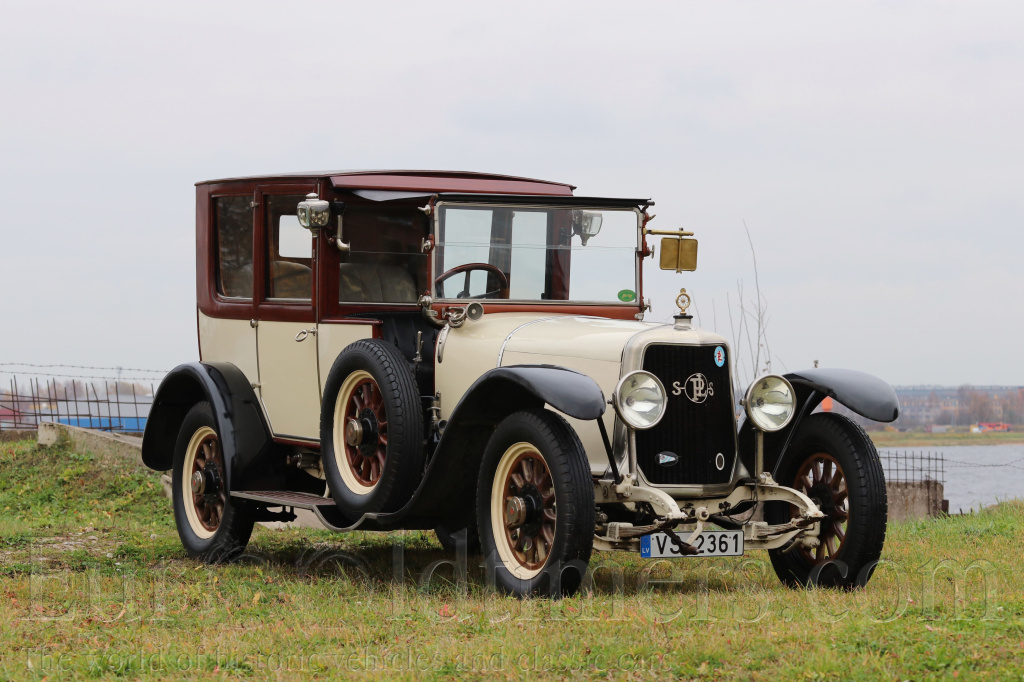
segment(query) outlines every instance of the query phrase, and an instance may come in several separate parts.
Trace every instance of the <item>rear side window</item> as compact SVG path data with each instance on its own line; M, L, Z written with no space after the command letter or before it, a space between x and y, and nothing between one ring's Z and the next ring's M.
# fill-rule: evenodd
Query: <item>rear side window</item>
M219 197L214 199L215 236L217 244L217 261L216 270L217 292L224 297L252 299L253 295L253 210L251 196Z

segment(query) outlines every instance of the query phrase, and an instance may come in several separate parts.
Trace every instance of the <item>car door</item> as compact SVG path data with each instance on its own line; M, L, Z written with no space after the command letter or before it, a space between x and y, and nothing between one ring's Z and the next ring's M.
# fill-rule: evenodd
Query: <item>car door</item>
M197 310L200 358L203 362L225 362L233 364L241 370L258 394L259 380L256 333L254 281L254 188L250 185L218 185L200 190L200 223L199 273L200 299L205 292L207 303Z
M316 243L313 234L299 225L296 213L297 204L309 193L317 190L313 183L264 186L257 188L258 218L260 222L258 251L261 255L257 290L259 294L257 309L257 347L261 397L275 438L314 441L319 438L320 394L316 333Z

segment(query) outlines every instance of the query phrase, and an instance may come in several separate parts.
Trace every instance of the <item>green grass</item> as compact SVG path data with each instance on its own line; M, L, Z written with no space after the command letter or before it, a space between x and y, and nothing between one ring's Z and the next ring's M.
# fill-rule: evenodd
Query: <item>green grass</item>
M468 583L458 581L451 565L441 565L427 582L432 562L448 559L428 533L334 535L320 531L257 529L243 562L208 568L184 556L157 475L117 460L16 443L0 447L0 679L241 677L299 679L318 677L521 679L583 676L614 679L884 679L967 678L1020 679L1024 669L1024 588L1017 570L1024 560L1024 504L1012 501L978 514L890 526L883 563L866 590L850 593L827 590L795 591L780 586L763 552L741 559L652 561L621 553L595 555L593 588L572 599L519 601L492 594L476 561L470 560ZM394 541L406 543L397 580L392 560Z
M1016 431L1005 432L971 433L962 431L942 433L870 431L869 435L877 448L905 448L932 447L956 445L988 445L1017 444L1024 443L1024 429Z

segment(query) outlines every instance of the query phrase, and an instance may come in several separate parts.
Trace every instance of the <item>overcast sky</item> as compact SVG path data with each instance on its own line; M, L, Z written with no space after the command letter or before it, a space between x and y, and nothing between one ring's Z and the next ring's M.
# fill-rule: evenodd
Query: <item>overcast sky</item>
M1024 235L1024 4L1017 2L488 3L48 2L0 2L0 230L0 362L91 364L161 369L196 358L193 182L224 176L344 168L442 168L515 174L574 183L578 194L653 197L656 228L692 228L701 240L699 272L648 277L654 319L668 318L679 286L692 293L701 323L730 337L727 296L735 306L738 280L752 296L754 275L744 220L755 244L775 369L795 370L812 365L863 369L897 384L1024 384Z

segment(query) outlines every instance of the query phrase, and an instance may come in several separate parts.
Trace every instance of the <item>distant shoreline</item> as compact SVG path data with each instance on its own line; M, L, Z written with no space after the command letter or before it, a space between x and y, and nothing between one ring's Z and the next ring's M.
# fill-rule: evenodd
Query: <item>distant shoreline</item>
M899 448L953 446L969 446L1016 444L1024 444L1024 430L996 433L937 433L872 431L869 435L877 448Z

